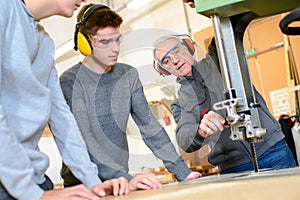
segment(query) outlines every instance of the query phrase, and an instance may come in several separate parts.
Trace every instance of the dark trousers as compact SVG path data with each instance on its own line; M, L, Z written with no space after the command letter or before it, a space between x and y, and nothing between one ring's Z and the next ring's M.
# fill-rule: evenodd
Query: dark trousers
M0 200L15 200L15 198L11 196L8 192L3 186L0 182ZM46 174L45 176L46 180L41 184L39 184L40 188L46 191L47 190L52 190L54 186L53 185L52 181L50 179Z
M296 163L292 154L292 153L284 139L282 139L282 140L278 142L270 148L258 158L258 168L261 169L281 169L285 168L296 167ZM235 173L254 170L252 161L250 162L245 164L238 166L222 171L221 170L221 174L231 173Z

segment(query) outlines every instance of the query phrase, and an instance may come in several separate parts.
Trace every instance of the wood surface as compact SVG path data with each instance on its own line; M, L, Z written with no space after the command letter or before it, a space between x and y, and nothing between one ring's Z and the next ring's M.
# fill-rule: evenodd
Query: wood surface
M192 200L202 199L209 200L256 200L300 200L300 167L293 168L280 170L274 170L259 172L250 172L221 175L213 175L190 181L177 183L173 183L165 185L160 189L156 189L145 191L133 191L126 195L120 196L108 196L101 199L106 200L173 200L177 199Z

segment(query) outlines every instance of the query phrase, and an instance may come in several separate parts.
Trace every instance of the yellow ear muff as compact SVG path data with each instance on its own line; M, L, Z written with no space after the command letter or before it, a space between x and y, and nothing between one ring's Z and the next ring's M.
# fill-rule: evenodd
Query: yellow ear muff
M85 35L80 32L78 32L77 43L78 48L83 55L86 56L90 55L92 52L92 48L89 40Z
M74 50L79 50L85 56L87 56L91 54L92 52L92 45L89 39L89 38L79 31L81 26L83 25L92 13L100 9L110 9L110 8L104 5L100 4L95 4L87 9L84 13L81 18L77 23L75 27L74 38Z

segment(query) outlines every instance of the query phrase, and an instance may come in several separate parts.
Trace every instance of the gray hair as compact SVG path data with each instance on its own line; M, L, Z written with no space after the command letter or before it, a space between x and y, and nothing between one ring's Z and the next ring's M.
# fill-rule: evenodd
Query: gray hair
M153 50L153 55L154 59L156 59L155 57L155 53L157 49L158 45L165 41L169 39L173 39L173 38L177 40L179 41L177 42L182 42L181 38L176 35L172 34L174 35L169 34L171 35L166 35L159 38L154 42L153 47L154 47Z

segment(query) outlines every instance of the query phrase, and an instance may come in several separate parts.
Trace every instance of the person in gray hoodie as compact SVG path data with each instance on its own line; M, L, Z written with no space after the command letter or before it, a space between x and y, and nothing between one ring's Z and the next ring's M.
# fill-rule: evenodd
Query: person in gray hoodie
M209 47L209 51L205 58L197 62L193 56L195 49L194 43L189 36L185 35L168 35L158 39L154 45L155 70L164 75L173 75L177 76L177 81L180 85L178 92L178 98L173 102L171 106L174 118L178 125L176 132L177 142L182 149L187 152L193 152L200 149L205 143L210 147L211 151L208 156L208 161L212 164L218 166L221 174L253 170L252 156L249 143L245 141L234 141L230 139L230 130L228 125L225 125L225 113L213 110L212 105L217 102L224 100L223 92L224 90L215 44L213 39ZM259 116L261 121L262 127L267 129L268 133L263 137L263 141L255 143L256 152L258 159L258 165L259 169L268 168L277 169L297 166L292 154L284 139L284 135L277 120L271 115L264 100L259 93L255 90L255 95L260 105L259 110Z
M128 193L128 182L124 178L109 180L102 182L97 175L97 168L90 160L84 143L74 117L64 99L60 86L55 67L54 54L55 49L53 41L39 22L44 19L54 15L58 15L70 18L84 0L10 0L8 1L0 1L0 10L1 14L0 23L0 78L0 139L1 143L0 156L0 199L40 200L53 199L61 200L72 199L98 199L102 196L113 194L117 195ZM48 123L62 158L76 176L83 184L78 186L61 190L53 190L53 185L46 173L50 163L47 155L40 150L38 144Z

